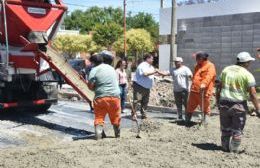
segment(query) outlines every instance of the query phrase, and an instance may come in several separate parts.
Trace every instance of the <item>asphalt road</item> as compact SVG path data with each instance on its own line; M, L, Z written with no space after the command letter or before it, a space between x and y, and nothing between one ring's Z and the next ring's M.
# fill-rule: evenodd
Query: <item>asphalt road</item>
M33 145L49 139L53 141L72 141L78 139L89 137L93 137L94 133L93 123L94 115L91 111L87 103L79 102L59 101L58 105L53 105L48 112L38 114L30 112L30 111L17 113L19 112L0 113L0 148L14 147L19 146L24 146ZM171 113L149 112L148 115L151 118L162 120L162 119L171 120L175 119L176 115ZM122 114L121 126L123 131L124 128L129 128L133 126L133 122L130 119L130 110L126 109L125 113ZM105 130L112 129L112 127L107 116L105 124Z

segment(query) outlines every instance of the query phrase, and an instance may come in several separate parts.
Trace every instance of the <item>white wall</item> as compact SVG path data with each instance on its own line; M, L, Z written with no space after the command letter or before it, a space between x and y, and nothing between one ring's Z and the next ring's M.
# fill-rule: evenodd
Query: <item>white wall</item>
M170 45L168 44L163 44L165 45L160 45L159 48L159 69L162 70L166 70L170 69L167 67L169 67L170 57L169 58L170 54Z

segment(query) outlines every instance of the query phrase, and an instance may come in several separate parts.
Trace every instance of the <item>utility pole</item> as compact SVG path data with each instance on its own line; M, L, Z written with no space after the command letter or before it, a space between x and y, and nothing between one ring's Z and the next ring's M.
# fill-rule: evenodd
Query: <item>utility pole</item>
M173 60L175 59L176 55L175 56L176 52L176 48L175 44L176 40L175 34L176 30L175 31L176 27L176 0L172 0L172 9L171 24L171 38L170 42L171 40L170 47L170 69L172 69L174 64L174 61Z
M124 6L124 56L126 59L127 55L126 44L126 0L124 0L123 4Z
M160 7L163 8L164 6L164 0L161 0L161 4Z

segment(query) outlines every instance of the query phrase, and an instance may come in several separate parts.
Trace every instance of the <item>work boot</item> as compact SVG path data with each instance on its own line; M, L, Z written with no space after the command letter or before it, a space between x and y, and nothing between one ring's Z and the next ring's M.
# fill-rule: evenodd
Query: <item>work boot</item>
M177 120L179 121L183 121L183 119L182 114L179 114Z
M230 136L221 136L221 144L223 151L228 152L230 152Z
M183 119L182 115L182 111L178 111L177 114L178 118L177 116L177 121L182 121Z
M96 140L98 140L102 139L103 131L104 133L103 129L103 125L96 125L95 128L95 136Z
M147 116L145 115L141 115L141 119L144 119L142 120L147 119Z
M229 148L230 146L230 152L237 153L239 152L238 149L241 143L241 139L236 138L232 137L230 144Z
M120 137L120 126L113 125L114 133L115 133L115 137L118 138Z
M141 111L141 119L147 119L146 110L145 109L141 107L140 113Z

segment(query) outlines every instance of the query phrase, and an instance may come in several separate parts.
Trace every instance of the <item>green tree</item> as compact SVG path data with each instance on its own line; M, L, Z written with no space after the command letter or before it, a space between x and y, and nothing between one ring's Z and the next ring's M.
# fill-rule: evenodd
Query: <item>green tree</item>
M139 28L147 30L151 35L153 42L157 43L156 42L158 41L159 33L159 25L155 20L152 15L147 13L141 12L136 15L132 16L131 13L128 14L127 21L128 28L132 28L136 29Z
M116 23L120 25L123 25L123 13L122 9L118 8L114 8L110 7L106 8L100 8L95 6L88 9L85 12L77 10L72 12L72 13L65 18L64 22L66 29L79 29L81 33L86 33L93 30L97 24L101 24Z
M108 24L97 24L94 29L93 39L97 44L105 47L109 47L113 45L114 42L118 40L119 37L123 34L123 30L122 26L119 25L115 23L112 23Z
M132 30L127 31L126 35L127 39L127 47L128 53L132 53L132 55L134 55L136 61L143 53L153 51L154 49L150 33L144 29L130 29ZM116 52L119 53L123 53L124 51L124 41L122 36L118 41L114 43L113 47Z
M61 35L56 37L53 43L53 46L58 50L63 53L68 55L69 58L74 58L75 55L80 52L93 52L97 50L98 50L98 46L93 42L91 37L88 35Z

